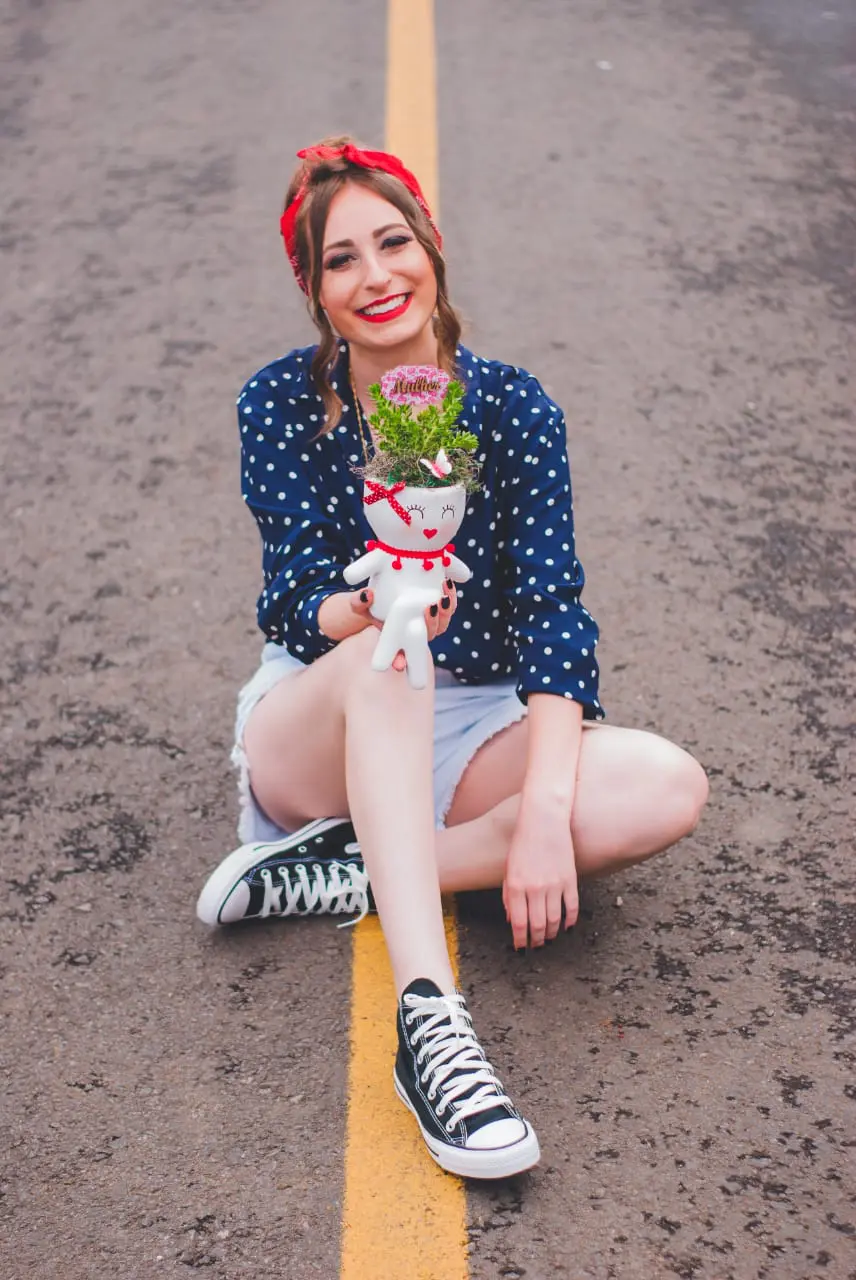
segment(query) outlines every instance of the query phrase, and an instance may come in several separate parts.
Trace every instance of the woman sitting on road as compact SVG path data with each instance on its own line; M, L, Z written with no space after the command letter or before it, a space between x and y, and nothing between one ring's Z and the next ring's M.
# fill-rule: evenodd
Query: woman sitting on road
M263 538L264 583L257 616L267 639L260 668L239 697L235 759L241 770L241 846L216 869L201 892L197 913L210 925L263 916L367 910L369 887L389 951L399 1002L395 1090L416 1117L432 1156L446 1169L465 1177L505 1177L532 1166L540 1156L537 1137L505 1094L476 1037L462 996L456 991L443 923L440 893L501 887L515 947L539 947L578 918L577 876L601 875L646 859L693 831L708 794L705 774L685 751L649 733L599 724L597 626L580 599L585 575L575 553L564 417L533 376L513 366L479 358L459 344L460 324L448 300L440 236L415 178L393 157L336 139L301 152L281 220L286 249L321 340L274 361L249 380L238 400L245 498ZM477 435L482 488L470 497L457 544L474 577L457 593L453 584L425 614L435 667L433 688L414 690L402 671L402 654L386 673L370 667L377 636L368 589L343 590L343 568L363 553L370 534L355 471L373 456L371 386L398 364L439 366L462 382L466 392L460 427Z

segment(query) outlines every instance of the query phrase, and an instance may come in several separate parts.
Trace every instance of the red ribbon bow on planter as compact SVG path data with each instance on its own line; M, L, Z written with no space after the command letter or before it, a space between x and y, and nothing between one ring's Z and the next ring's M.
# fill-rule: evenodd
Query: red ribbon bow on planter
M394 496L406 487L405 482L398 482L389 488L375 481L366 478L365 483L366 490L371 490L371 494L365 493L363 499L364 505L371 505L377 502L385 500L389 501L390 505L397 515L409 526L412 519L410 512L403 508Z

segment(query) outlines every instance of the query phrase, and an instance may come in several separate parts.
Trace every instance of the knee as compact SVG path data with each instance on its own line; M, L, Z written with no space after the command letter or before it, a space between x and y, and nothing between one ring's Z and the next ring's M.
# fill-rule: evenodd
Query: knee
M340 651L340 677L344 683L344 699L346 703L368 702L376 706L389 703L397 704L401 699L411 698L413 694L406 673L391 668L379 671L374 669L372 663L380 638L380 631L375 627L369 627L341 642L338 647ZM428 660L428 684L433 686L433 664ZM420 691L420 702L425 701L425 689Z
M635 744L632 787L640 808L657 827L667 845L691 833L697 826L708 797L708 781L704 770L690 754L669 740L645 732Z
M697 760L687 752L673 744L669 744L670 750L664 777L667 805L680 836L688 835L696 828L708 799L709 785L706 773Z
M370 662L380 634L377 628L372 625L339 642L336 651L341 662L347 666L361 669Z
M379 635L378 630L374 627L369 627L339 642L336 652L338 675L344 686L345 696L362 687L367 683L372 672L371 665Z

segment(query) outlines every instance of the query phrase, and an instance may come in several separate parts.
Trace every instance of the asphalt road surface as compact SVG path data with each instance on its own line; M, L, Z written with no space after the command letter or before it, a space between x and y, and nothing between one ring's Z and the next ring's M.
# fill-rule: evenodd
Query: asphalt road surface
M548 951L517 957L492 895L460 900L462 977L484 1039L512 1093L537 1123L545 1158L531 1177L468 1192L473 1278L801 1280L856 1277L852 729L854 678L854 443L856 6L852 0L626 0L443 2L438 5L441 207L452 288L476 350L532 368L567 412L587 604L602 625L603 698L613 722L655 729L689 746L710 772L713 798L698 834L656 863L585 889L580 926ZM0 1274L14 1280L212 1276L334 1280L338 1270L351 937L325 920L211 935L193 919L195 895L209 869L234 843L236 799L228 758L235 690L257 662L258 535L239 498L234 395L253 369L312 335L278 240L279 203L296 148L340 128L375 146L383 141L384 5L262 0L6 0L2 10L2 548L0 552L2 1147Z

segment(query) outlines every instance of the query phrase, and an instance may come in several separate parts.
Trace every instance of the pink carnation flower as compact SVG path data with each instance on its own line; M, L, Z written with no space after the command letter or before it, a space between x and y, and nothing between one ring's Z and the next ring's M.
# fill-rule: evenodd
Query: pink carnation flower
M387 400L400 405L408 404L415 407L421 407L442 402L451 379L447 373L434 366L400 365L388 372L381 378L381 390Z

